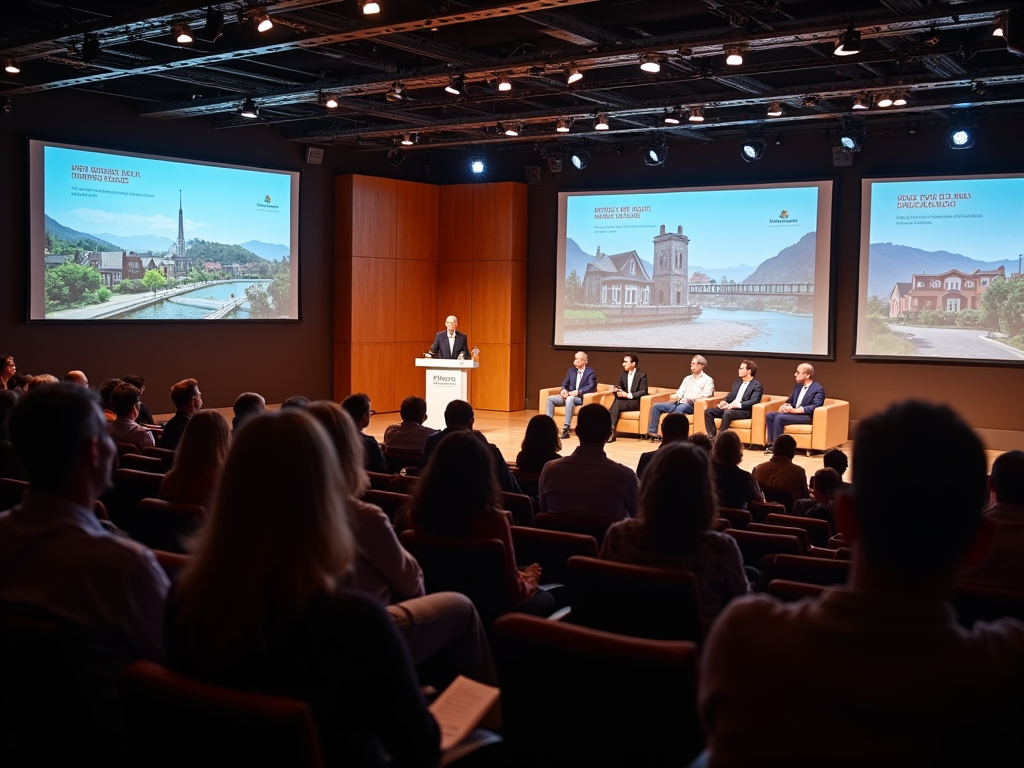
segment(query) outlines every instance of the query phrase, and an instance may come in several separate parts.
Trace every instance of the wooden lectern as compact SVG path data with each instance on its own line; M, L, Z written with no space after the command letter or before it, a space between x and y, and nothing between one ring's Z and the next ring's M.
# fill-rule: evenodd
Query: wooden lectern
M468 370L479 367L479 361L472 359L458 360L434 358L416 358L415 365L425 369L426 385L427 419L424 425L434 429L445 429L444 412L448 404L453 400L468 400Z

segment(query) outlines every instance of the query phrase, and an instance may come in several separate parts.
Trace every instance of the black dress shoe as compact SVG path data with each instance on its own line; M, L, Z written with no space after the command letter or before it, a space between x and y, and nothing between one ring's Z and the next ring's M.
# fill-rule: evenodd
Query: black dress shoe
M567 439L570 435L570 429L567 427L565 427L560 434L560 439Z
M616 437L613 433L608 439L606 442L608 443L612 443L616 441Z
M767 445L764 450L765 455L766 454L773 454L774 450L772 445Z

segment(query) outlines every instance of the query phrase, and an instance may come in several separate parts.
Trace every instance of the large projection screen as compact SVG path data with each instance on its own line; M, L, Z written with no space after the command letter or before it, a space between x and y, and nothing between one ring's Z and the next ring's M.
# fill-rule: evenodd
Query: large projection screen
M687 351L828 358L832 356L831 265L832 180L803 182L671 189L560 193L554 345L583 349Z
M859 293L855 353L856 358L1003 364L1024 364L1024 281L1020 276L1024 239L1024 175L1004 175L865 179L862 183L862 213Z
M298 213L299 173L198 161L30 140L30 221L29 320L74 322L298 320Z

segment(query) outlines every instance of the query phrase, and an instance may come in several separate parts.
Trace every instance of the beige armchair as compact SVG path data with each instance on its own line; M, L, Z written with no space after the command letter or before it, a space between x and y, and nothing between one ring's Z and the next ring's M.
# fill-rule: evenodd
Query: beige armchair
M599 383L595 392L582 395L582 404L575 408L572 420L572 426L575 427L576 415L580 407L595 402L600 402L601 394L613 391L613 385ZM547 398L552 395L559 395L561 391L560 386L539 389L538 412L546 415ZM561 428L564 424L565 406L557 406L554 410L556 424Z
M770 410L777 410L787 398L783 396L764 395L760 403L754 405L751 410L751 418L745 419L731 420L729 428L737 433L742 443L746 445L763 445L766 434L766 424L765 415ZM717 407L717 403L722 400L725 396L695 401L694 430L706 433L705 422L705 411L709 408ZM721 427L721 419L715 418L716 429Z
M689 434L691 435L696 431L704 432L703 423L703 410L698 410L701 403L712 402L718 402L728 394L727 390L724 392L716 391L712 397L700 399L694 401L694 414L685 414L690 424ZM676 388L672 388L665 394L652 401L652 405L658 402L669 402L669 394L677 391ZM650 406L648 406L647 416L642 425L641 429L646 430L647 424L650 417ZM659 424L657 434L661 434L660 424L667 414L662 414L659 420ZM698 427L698 420L694 417L700 412L700 419Z
M650 412L654 403L668 401L670 394L677 391L673 388L655 387L648 387L648 394L640 398L640 409L635 411L620 411L618 423L615 428L616 434L625 434L641 436L645 435L650 416ZM609 409L613 403L615 397L614 392L603 392L597 401Z
M823 405L816 408L812 414L812 423L787 425L783 432L793 436L799 449L821 451L842 445L849 439L849 401L826 398Z

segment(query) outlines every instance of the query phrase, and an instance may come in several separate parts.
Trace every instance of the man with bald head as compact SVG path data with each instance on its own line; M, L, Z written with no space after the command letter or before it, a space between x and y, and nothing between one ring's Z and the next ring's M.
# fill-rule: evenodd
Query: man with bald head
M805 363L798 365L794 375L796 384L790 398L775 412L766 413L767 437L765 453L773 453L773 445L778 437L782 435L786 426L790 424L811 424L814 409L824 404L825 392L821 385L814 381L815 372L812 365Z
M446 330L438 333L427 355L443 359L458 359L461 353L463 359L469 359L471 354L466 334L458 332L458 317L451 315L445 319Z
M65 374L62 379L62 382L87 389L89 388L89 382L87 376L81 370L72 370Z

